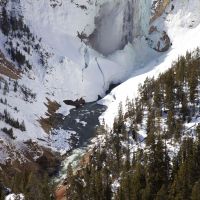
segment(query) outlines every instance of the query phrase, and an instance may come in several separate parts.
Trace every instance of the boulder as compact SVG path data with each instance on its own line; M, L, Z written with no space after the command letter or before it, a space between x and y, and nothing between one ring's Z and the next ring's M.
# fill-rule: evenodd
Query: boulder
M76 108L80 108L81 107L86 103L84 99L82 97L79 99L74 100L76 101L70 100L64 100L63 102L68 105L75 106Z

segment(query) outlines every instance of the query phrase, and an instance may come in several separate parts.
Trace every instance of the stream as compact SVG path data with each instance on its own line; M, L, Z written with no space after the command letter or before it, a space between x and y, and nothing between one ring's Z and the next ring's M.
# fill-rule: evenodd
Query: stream
M98 104L97 102L93 102L91 103L87 103L81 107L79 108L75 108L71 109L69 115L65 116L63 121L60 127L65 130L68 130L76 132L76 137L71 138L71 143L73 147L67 154L62 163L57 175L53 178L55 182L59 182L63 180L66 176L67 168L70 163L74 167L76 166L81 156L86 152L87 152L87 147L91 140L91 139L95 137L96 129L96 128L99 124L99 118L101 115L107 108L106 106Z

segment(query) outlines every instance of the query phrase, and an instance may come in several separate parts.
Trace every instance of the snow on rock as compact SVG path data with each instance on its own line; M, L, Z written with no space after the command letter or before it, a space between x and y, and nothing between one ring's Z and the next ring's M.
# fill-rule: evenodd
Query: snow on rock
M98 99L98 96L104 96L106 91L111 83L119 83L124 81L128 78L134 67L138 67L138 65L143 59L138 56L141 48L143 49L146 56L148 51L147 60L151 58L150 52L152 52L144 38L148 34L151 3L147 0L136 1L104 0L101 1L91 0L58 1L54 2L47 0L34 1L28 0L22 0L18 1L8 0L0 4L1 13L6 10L6 17L18 20L18 25L21 27L16 30L8 32L8 36L3 35L0 31L0 48L8 60L12 60L9 54L13 49L18 51L21 55L25 57L25 64L20 64L15 61L14 64L22 69L21 78L16 81L20 87L17 91L14 91L15 80L10 79L6 75L2 75L2 88L7 81L9 88L9 92L5 95L3 90L0 90L0 97L7 102L0 105L0 113L8 112L12 118L24 123L26 130L22 131L6 123L4 119L0 121L0 128L13 129L13 134L10 135L9 141L15 146L17 146L19 152L23 151L19 144L24 144L27 140L31 139L41 145L46 146L58 151L62 151L71 148L68 140L71 136L71 132L57 129L54 134L50 132L46 132L40 121L42 119L46 119L50 116L48 102L57 102L61 107L54 112L67 115L71 107L64 104L62 101L67 99L74 100L79 99L82 97L87 101L94 101ZM95 49L113 53L107 57L92 49L95 45L99 46L101 42L102 46ZM3 139L5 143L8 141L8 136L5 131L1 131L0 135ZM31 98L24 97L23 88L35 97ZM2 153L2 158L8 157L6 152ZM91 40L90 38L96 31L96 36ZM1 16L1 20L5 17L5 13Z
M105 55L107 55L116 51L123 48L128 42L132 43L134 38L138 36L144 36L148 34L148 29L150 17L150 12L151 2L146 0L134 1L126 0L122 1L118 0L116 1L106 1L100 8L99 13L97 18L96 16L95 23L96 27L91 37L91 42L93 47Z
M6 195L5 200L17 200L15 199L20 200L25 200L25 198L23 194L11 194L7 196Z
M104 119L108 126L112 128L113 121L118 112L118 107L120 102L122 102L125 108L126 98L132 99L137 96L138 85L143 82L148 77L157 77L161 73L165 71L170 68L173 61L177 60L178 56L185 55L186 51L191 51L200 46L200 39L198 36L200 32L200 0L187 1L189 0L184 0L182 1L172 1L168 7L166 12L152 24L154 26L161 30L165 30L170 37L172 41L172 45L171 49L167 52L163 54L157 54L157 56L151 57L152 59L145 62L147 56L146 55L143 57L143 51L140 52L141 60L143 59L143 65L139 68L135 68L132 72L131 77L126 81L111 91L112 92L99 102L100 103L109 106L107 110L100 118L101 122ZM171 11L171 7L173 3L174 9Z
M166 8L170 2L170 0L152 0L152 7L151 12L152 10L151 17L151 21L153 21L162 15ZM171 8L173 9L173 5Z

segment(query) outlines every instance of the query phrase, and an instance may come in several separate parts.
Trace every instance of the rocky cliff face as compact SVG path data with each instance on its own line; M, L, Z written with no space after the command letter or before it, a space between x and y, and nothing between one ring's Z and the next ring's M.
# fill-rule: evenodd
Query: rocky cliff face
M117 50L122 49L128 42L133 43L134 38L148 35L148 30L150 18L150 1L144 0L139 1L131 0L125 0L123 1L108 1L101 5L99 12L95 18L95 28L94 32L90 36L90 43L92 47L105 55L112 53Z
M171 1L172 0L153 0L152 7L152 11L151 22L152 22L162 15L166 8L169 4Z

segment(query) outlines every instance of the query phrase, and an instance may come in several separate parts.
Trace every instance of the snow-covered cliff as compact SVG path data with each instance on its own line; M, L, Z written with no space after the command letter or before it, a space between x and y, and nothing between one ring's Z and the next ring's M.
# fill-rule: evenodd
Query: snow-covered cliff
M55 149L70 148L68 141L72 132L65 130L61 130L56 133L59 135L54 135L49 132L53 126L51 121L57 111L57 113L68 114L70 107L62 102L67 99L75 100L82 97L87 101L92 101L97 100L98 96L103 97L110 84L122 82L128 78L132 70L142 58L138 56L142 48L152 52L145 39L148 34L151 3L147 0L138 1L134 0L104 0L100 1L92 0L40 0L35 1L27 0L5 0L0 2L0 46L1 50L7 59L13 62L20 75L14 81L9 73L4 73L10 70L8 65L1 66L2 78L2 88L8 85L9 92L1 91L1 98L7 102L1 105L0 110L2 114L1 127L1 134L3 139L4 151L2 158L10 157L10 150L13 143L20 143L17 148L22 146L23 142L32 139L40 144L49 146ZM6 123L7 113L10 118L26 125L23 131L16 127L12 127L11 123ZM8 131L13 132L10 139L8 136Z
M191 32L197 29L200 21L199 11L200 5L200 0L187 1L187 0L170 2L166 9L161 9L164 13L150 24L151 14L156 15L158 3L164 1L134 0L50 0L1 0L0 5L0 49L6 57L2 61L8 60L14 64L0 65L0 82L2 86L0 92L1 103L0 110L1 116L0 129L14 130L12 139L4 131L0 130L1 141L0 148L4 149L0 158L0 162L11 156L10 152L13 146L23 153L21 145L24 149L24 142L32 138L35 142L58 150L70 148L68 144L68 140L72 132L65 130L60 130L55 135L51 134L52 122L55 113L68 114L71 107L64 104L63 99L75 100L82 97L87 101L97 100L98 96L104 96L111 83L120 83L128 79L136 70L145 68L146 64L162 56L167 57L162 51L167 50L171 47L171 40L174 45L179 42L179 36L185 31ZM5 122L5 109L9 114L10 118L25 124L25 130L21 130ZM108 101L115 101L115 94L111 97ZM156 6L152 13L152 3Z
M115 116L117 115L119 102L123 102L125 106L127 97L131 99L136 97L138 93L137 89L139 84L144 82L147 77L157 77L161 73L167 70L172 65L173 61L177 60L180 55L185 55L187 51L192 51L196 48L200 46L200 39L199 35L200 31L200 0L186 0L176 1L154 0L153 8L152 12L155 17L153 22L150 25L150 33L152 29L152 32L149 36L149 42L152 37L155 42L164 29L167 33L170 38L171 42L171 47L167 52L159 54L159 56L153 59L142 67L138 69L133 69L132 77L122 84L116 88L108 95L102 100L103 104L108 106L107 110L102 117L109 125L111 127ZM160 17L159 17L162 6L161 2L168 3L168 5ZM130 89L134 85L134 90ZM157 42L154 44L158 44Z
M1 16L3 21L12 21L20 25L13 27L11 22L10 28L7 32L8 38L2 36L1 45L2 47L7 39L6 47L8 52L14 50L25 56L26 63L20 63L20 67L32 67L33 75L38 77L49 88L53 87L58 90L66 85L66 76L68 87L62 93L69 98L77 98L82 96L91 97L87 100L96 100L98 95L103 95L110 82L118 82L124 80L127 76L127 72L133 67L124 62L122 67L114 60L102 56L98 52L107 55L123 49L128 42L133 44L136 38L147 37L149 28L150 12L151 5L150 1L144 0L140 1L130 0L121 1L111 0L97 1L93 0L87 1L80 1L76 0L72 1L65 1L59 0L55 1L43 0L39 1L15 0L6 1L1 7L5 14ZM97 65L96 58L98 58L101 69L100 71ZM95 92L91 87L91 83L97 86ZM19 27L23 23L26 28ZM99 74L94 80L94 74ZM88 90L92 92L88 95ZM22 32L20 36L18 32ZM24 32L28 32L27 36Z
M101 6L99 10L98 14L95 19L95 29L91 36L91 40L90 42L93 47L100 52L106 55L110 54L119 49L123 49L128 42L132 43L136 37L147 36L149 27L150 13L151 2L146 0L137 1L133 0L126 0L124 1L107 1L103 4Z

